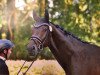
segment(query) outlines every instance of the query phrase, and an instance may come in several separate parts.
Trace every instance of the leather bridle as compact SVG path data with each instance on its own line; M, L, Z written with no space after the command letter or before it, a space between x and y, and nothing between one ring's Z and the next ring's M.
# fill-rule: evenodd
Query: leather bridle
M50 32L49 27L50 25L47 23L43 23L39 25L34 25L34 27L38 28L42 26L48 26L48 28L45 38L43 40L39 37L34 35L32 35L31 40L35 41L36 39L40 44L38 48L37 46L38 49L43 50L43 46L48 37L48 36ZM39 53L40 53L40 52L39 51Z

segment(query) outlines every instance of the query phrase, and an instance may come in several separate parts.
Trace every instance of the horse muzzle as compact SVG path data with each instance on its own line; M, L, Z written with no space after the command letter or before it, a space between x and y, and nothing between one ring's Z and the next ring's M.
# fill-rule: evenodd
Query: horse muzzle
M27 45L27 49L30 56L35 56L39 54L39 52L40 54L43 49L43 45L41 43L38 47L36 46L31 46Z
M31 46L27 45L27 49L30 56L36 56L37 53L35 49L35 46Z

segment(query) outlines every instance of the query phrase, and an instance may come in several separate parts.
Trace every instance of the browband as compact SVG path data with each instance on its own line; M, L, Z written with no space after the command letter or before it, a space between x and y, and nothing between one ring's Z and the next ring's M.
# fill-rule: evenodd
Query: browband
M49 27L50 32L52 32L52 27L47 23L43 23L41 24L37 24L39 25L34 24L34 27L46 26L50 26Z
M44 23L40 24L34 24L34 27L45 26L45 25L49 26L49 24L47 23Z

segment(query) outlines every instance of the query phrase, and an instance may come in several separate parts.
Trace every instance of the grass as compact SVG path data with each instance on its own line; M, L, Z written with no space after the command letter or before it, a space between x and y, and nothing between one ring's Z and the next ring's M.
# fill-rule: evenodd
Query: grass
M36 60L33 64L31 68L29 70L26 75L65 75L64 71L60 65L59 65L57 61L53 60ZM24 60L15 60L17 61L11 60L7 60L6 62L8 66L10 73L10 75L17 75L18 72L24 62ZM28 67L31 63L32 62L26 62L25 66L24 66L19 75L23 75L23 71L24 73Z

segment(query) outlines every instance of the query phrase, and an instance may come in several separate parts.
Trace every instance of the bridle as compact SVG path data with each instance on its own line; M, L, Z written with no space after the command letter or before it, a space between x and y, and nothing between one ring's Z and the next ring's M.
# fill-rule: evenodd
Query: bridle
M37 36L33 35L32 34L31 40L35 42L36 39L40 44L38 48L39 49L42 51L43 50L43 46L45 42L46 41L48 36L51 31L50 32L50 27L49 26L51 26L47 23L44 23L37 25L35 23L34 27L37 28L41 27L42 26L48 26L48 29L45 37L43 40Z
M34 40L36 40L41 44L39 46L41 46L41 48L39 47L38 50L39 48L42 52L43 48L43 45L47 39L48 36L51 31L52 33L52 29L49 28L51 28L49 24L47 23L43 23L39 25L35 25L33 26L37 28L43 26L48 26L49 30L48 29L45 37L44 40L40 40L42 39L37 36L33 36L32 35L31 40L35 42ZM34 59L28 68L23 74L24 75L26 75L27 72L30 68L34 62L35 61ZM20 69L17 74L18 75L20 75L18 74L22 71L21 70L25 64L27 62L25 61ZM34 58L38 56L36 54L36 56ZM40 53L40 52L39 51L39 53Z
M36 41L34 40L36 40L40 43L38 47L37 46L38 50L43 50L43 45L42 41L39 37L35 36L32 36L30 40L34 41L34 42L36 45Z

